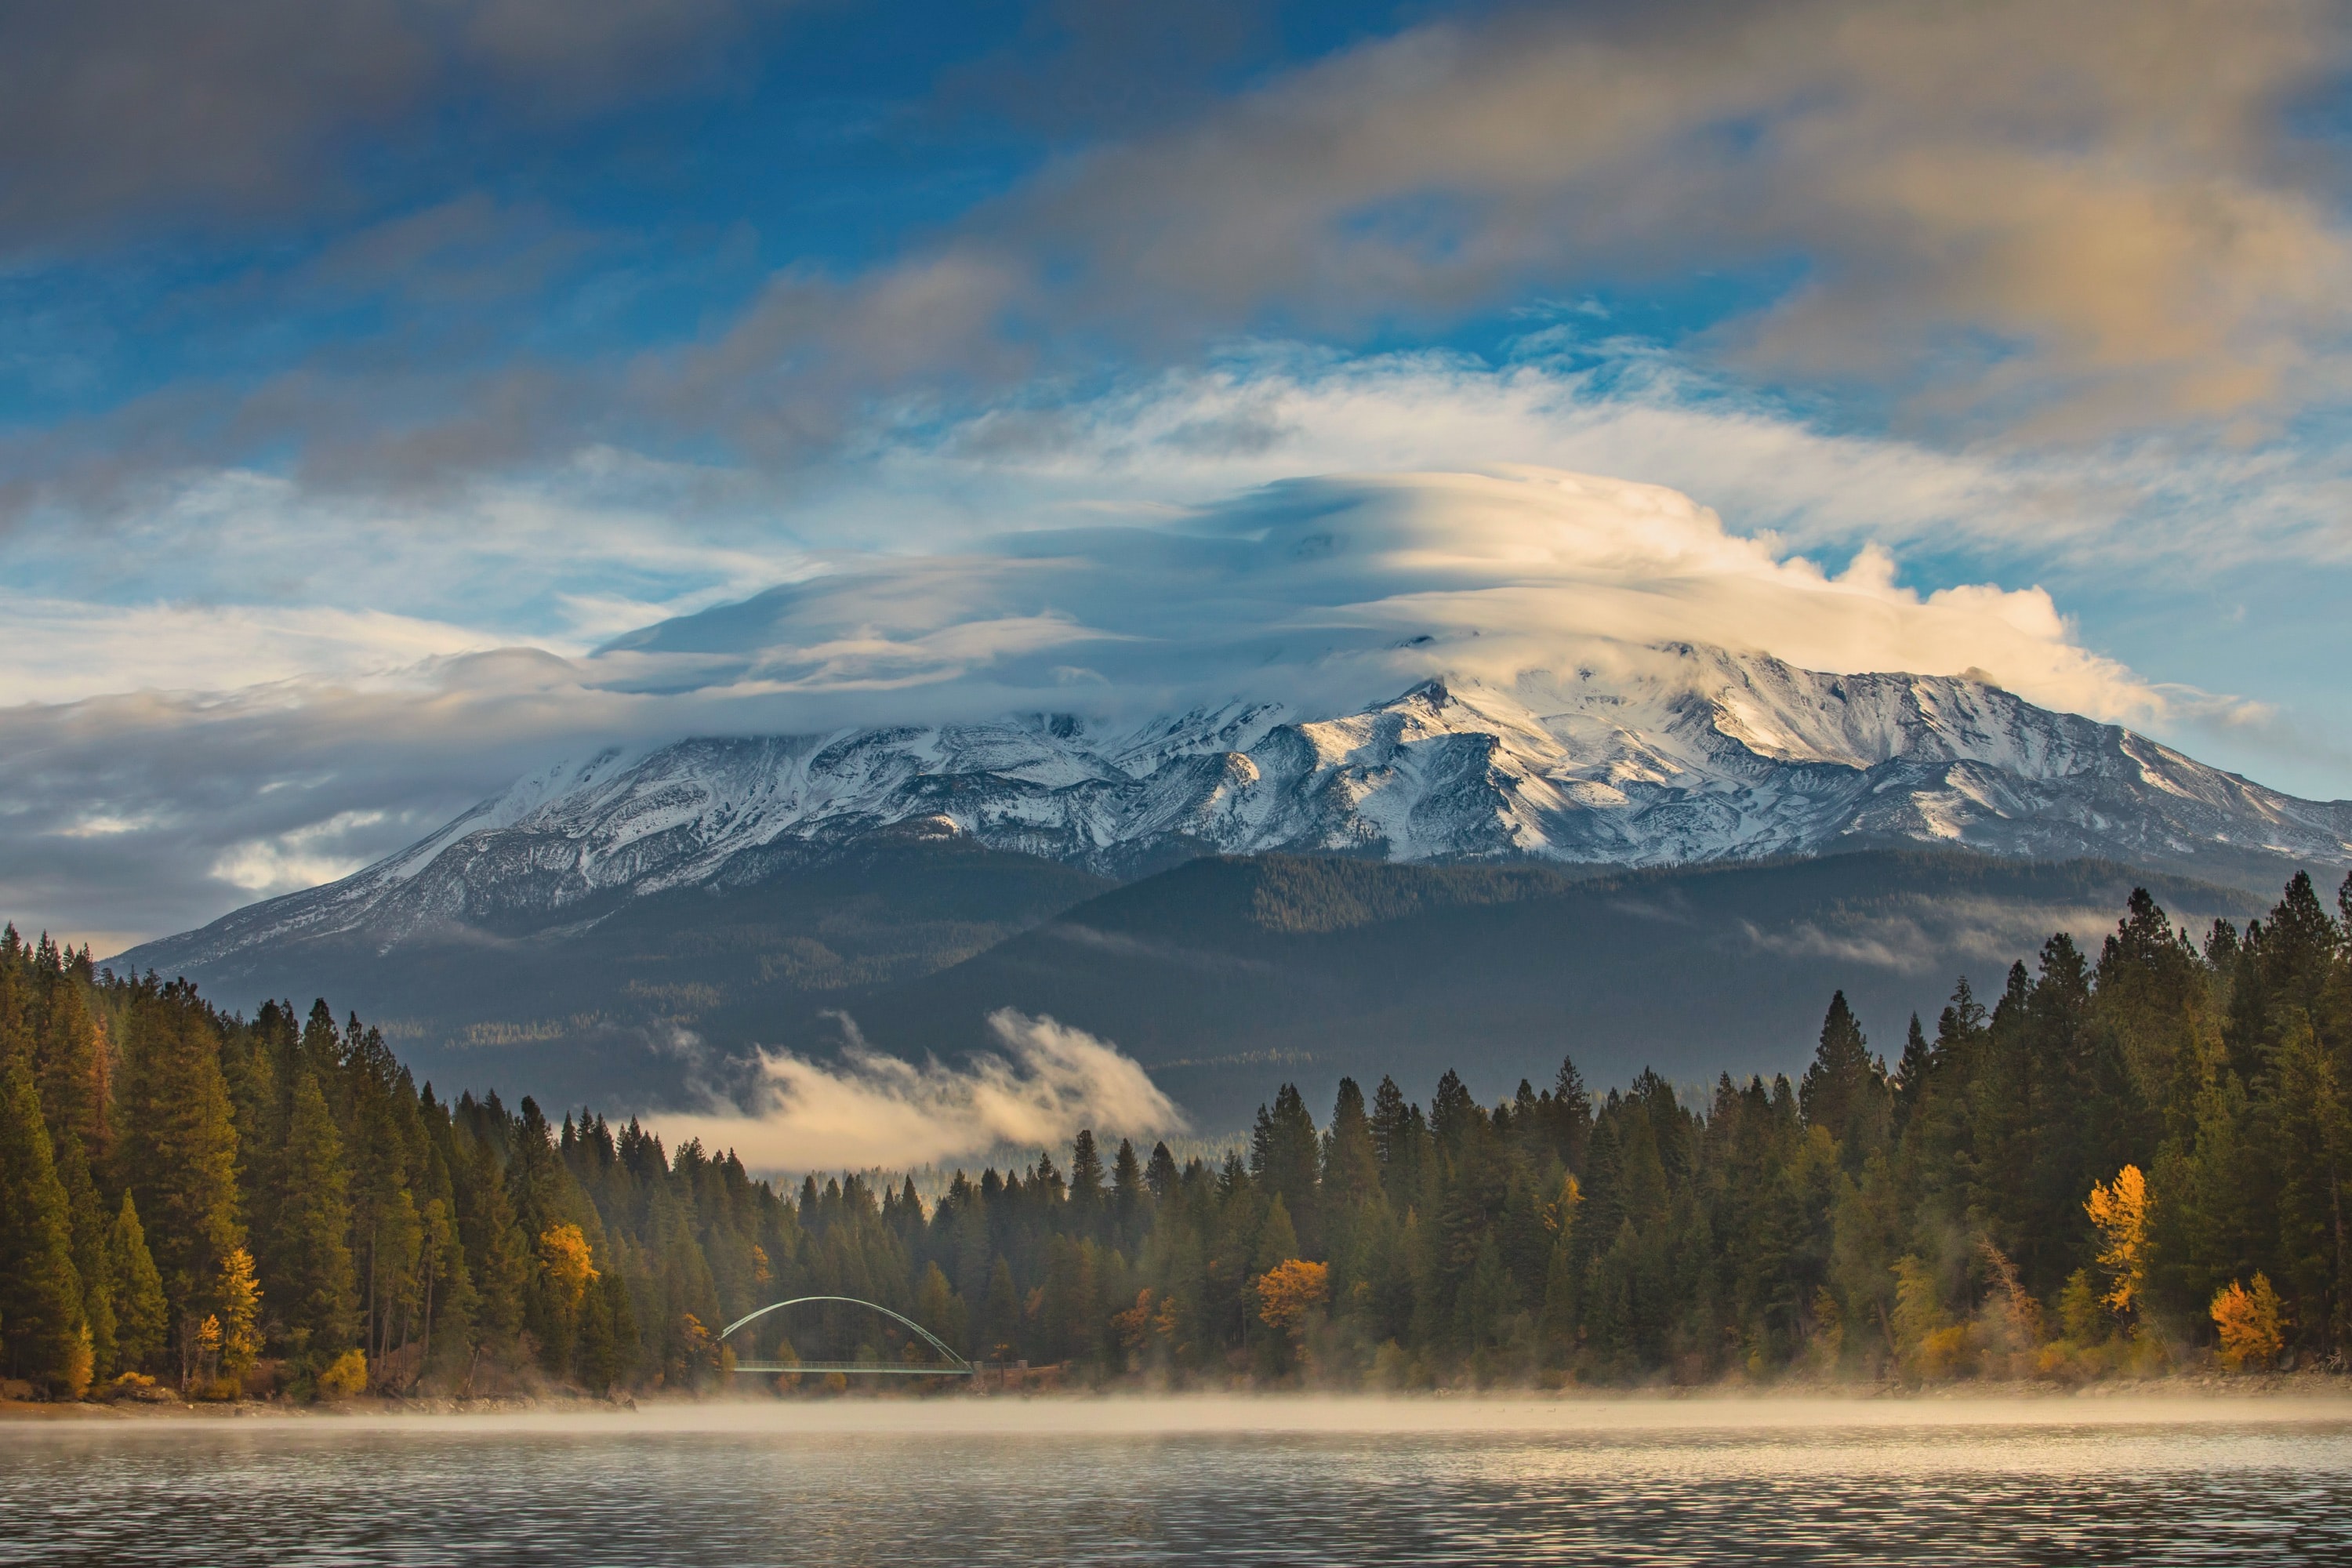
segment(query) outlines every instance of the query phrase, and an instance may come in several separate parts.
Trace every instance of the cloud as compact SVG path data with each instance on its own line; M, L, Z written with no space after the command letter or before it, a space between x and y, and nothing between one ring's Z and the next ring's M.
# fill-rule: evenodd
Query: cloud
M2303 107L2352 69L2352 27L2321 1L1993 0L1964 7L1862 0L1738 3L1496 9L1370 39L1174 115L1163 106L846 268L802 255L677 333L547 355L545 335L427 330L405 311L385 341L287 360L215 385L191 378L8 445L9 508L123 510L158 472L292 459L307 484L366 492L440 487L559 459L592 441L740 460L784 474L887 442L892 431L966 418L1027 385L1076 386L1172 367L1260 334L1350 343L1436 335L1549 297L1702 294L1717 321L1682 345L1720 370L1805 388L1856 418L1960 441L2067 445L2131 431L2244 441L2284 433L2352 386L2352 243L2331 148L2297 139ZM651 28L696 58L754 24L749 5L547 6L530 0L454 6L409 75L520 68L609 99L636 69ZM195 98L242 126L219 161L208 135L92 125L87 163L103 174L119 139L130 190L205 192L208 181L299 184L286 151L326 144L289 126L414 100L414 83L334 93L336 60L373 61L364 43L314 44L315 72L252 44L266 91ZM547 274L585 244L561 219L455 193L345 241L363 254L425 247L427 292L478 298ZM109 186L63 162L18 187L61 203ZM102 68L109 48L74 32L26 55ZM18 111L43 132L73 121L45 81ZM1261 437L1270 426L1250 419L1192 431L1209 446ZM628 289L642 254L592 286Z
M849 711L836 698L908 715L1040 705L1127 718L1240 696L1281 699L1307 708L1353 706L1441 671L1502 683L1591 656L1591 645L1693 641L1769 651L1811 668L1955 673L1972 667L2041 703L2112 720L2162 715L2168 699L2130 672L2078 647L2047 592L1966 584L1923 595L1897 584L1892 557L1870 548L1837 574L1769 540L1732 534L1714 511L1664 488L1514 464L1478 472L1355 475L1282 481L1161 528L1081 526L1004 534L961 552L853 561L748 601L655 626L615 642L592 660L616 682L673 689L688 670L702 694L791 695L809 716Z
M346 163L357 138L372 135L378 162L432 144L434 109L464 101L476 118L562 119L666 89L724 63L724 50L772 7L755 0L470 0L420 5L403 0L244 0L230 7L194 7L166 0L84 0L72 5L14 5L0 11L0 249L70 247L95 238L167 227L215 229L232 221L347 205Z
M2105 0L1944 6L1802 0L1796 4L1651 6L1605 18L1565 9L1427 25L1292 72L1167 131L1072 154L926 248L845 279L784 273L723 337L682 354L654 379L679 409L722 422L749 450L787 456L838 439L842 411L913 391L919 404L1091 353L1179 360L1254 328L1349 341L1373 330L1430 330L1542 291L1681 275L1795 274L1711 334L1717 353L1759 372L1877 386L1902 397L1913 422L2051 434L2270 421L2344 389L2352 310L2352 226L2282 127L2299 97L2345 71L2352 42L2333 9L2295 0L2229 7Z
M374 810L345 812L322 822L232 847L213 864L210 875L259 899L318 885L349 874L366 863L365 858L336 852L356 834L383 823L386 813Z
M131 689L217 691L284 681L318 682L388 670L406 670L426 658L487 650L498 642L481 631L371 610L348 611L325 607L153 604L125 607L32 598L0 590L0 616L23 641L24 653L0 670L0 701L67 701Z
M755 1169L804 1171L928 1163L982 1155L1004 1145L1028 1149L1061 1146L1084 1128L1102 1137L1148 1139L1183 1130L1185 1119L1140 1067L1110 1043L1044 1016L1033 1018L1006 1008L988 1017L1003 1053L977 1053L960 1066L908 1062L867 1048L855 1039L837 1061L819 1063L785 1051L762 1052L747 1106L715 1112L660 1114L657 1125L673 1142L698 1138L712 1150L732 1149Z

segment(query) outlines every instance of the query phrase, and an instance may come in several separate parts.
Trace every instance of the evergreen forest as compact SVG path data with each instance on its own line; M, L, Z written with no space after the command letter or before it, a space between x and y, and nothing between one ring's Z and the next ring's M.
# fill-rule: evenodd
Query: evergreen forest
M786 1296L854 1296L907 1313L974 1360L1051 1367L1063 1385L1333 1387L1857 1378L1901 1382L2340 1366L2352 1332L2352 879L2329 909L2302 875L2266 918L2188 933L2141 891L2093 952L2060 933L1983 992L1961 980L1938 1016L1875 1048L1839 994L1800 1081L1722 1079L1704 1092L1649 1074L1596 1094L1566 1060L1553 1083L1484 1105L1449 1071L1422 1103L1395 1083L1341 1080L1325 1122L1286 1087L1221 1162L1076 1138L1012 1170L958 1174L927 1199L909 1174L846 1173L778 1186L724 1152L602 1117L418 1087L376 1031L320 1004L228 1015L184 983L114 974L47 940L0 939L0 1368L17 1396L281 1397L717 1390L736 1361L920 1359L932 1353L877 1315L828 1307L718 1339L733 1318Z

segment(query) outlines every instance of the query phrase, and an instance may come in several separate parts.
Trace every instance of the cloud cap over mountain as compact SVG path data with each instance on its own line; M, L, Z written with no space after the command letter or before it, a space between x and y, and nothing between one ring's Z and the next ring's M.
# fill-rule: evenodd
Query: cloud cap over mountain
M4 878L17 897L79 898L86 928L126 938L195 925L240 902L326 879L410 842L555 754L698 734L778 733L1042 711L1132 719L1235 699L1281 701L1301 715L1352 710L1434 673L1506 683L1527 670L1656 660L1649 645L1681 640L1771 651L1809 668L1980 674L2051 708L2136 722L2206 697L2158 689L2083 648L2042 591L1964 584L1923 595L1896 583L1889 557L1866 549L1842 574L1727 531L1708 509L1663 488L1525 467L1488 471L1329 477L1276 484L1218 505L1139 523L997 533L956 552L824 557L801 579L748 600L651 626L576 658L521 647L444 657L333 681L279 680L224 692L148 692L0 710L1 769L20 826Z
M775 715L761 728L824 728L896 715L924 721L1040 707L1117 718L1245 697L1310 710L1360 705L1428 675L1455 673L1505 685L1523 672L1681 639L1771 653L1809 668L1955 674L1972 669L2044 705L2112 721L2144 721L2177 700L2079 647L2046 592L1967 584L1923 595L1896 583L1892 558L1866 549L1837 575L1764 538L1734 536L1711 510L1665 488L1516 465L1481 472L1334 476L1283 482L1163 525L1043 530L994 535L959 553L840 560L797 584L617 638L583 663L615 689L692 691L698 700L759 703Z

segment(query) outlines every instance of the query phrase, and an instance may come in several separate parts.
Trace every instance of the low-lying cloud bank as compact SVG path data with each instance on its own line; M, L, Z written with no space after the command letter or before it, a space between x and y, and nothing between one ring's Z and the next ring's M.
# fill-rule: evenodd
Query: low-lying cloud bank
M714 1152L731 1148L752 1168L763 1171L901 1168L981 1156L1003 1145L1025 1149L1059 1148L1084 1128L1101 1138L1149 1140L1185 1129L1184 1117L1139 1065L1111 1043L1053 1020L1003 1009L988 1019L1003 1052L977 1054L963 1065L908 1062L868 1048L856 1038L836 1062L818 1062L787 1051L763 1052L744 1109L654 1116L650 1121L673 1144L695 1138Z

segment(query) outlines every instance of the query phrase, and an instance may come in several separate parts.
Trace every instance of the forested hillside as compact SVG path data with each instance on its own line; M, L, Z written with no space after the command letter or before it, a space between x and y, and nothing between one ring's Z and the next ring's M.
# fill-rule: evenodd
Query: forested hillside
M2190 939L2143 892L2094 954L2060 934L1980 996L1963 981L1931 1028L1914 1017L1890 1067L1838 994L1801 1082L1722 1079L1696 1105L1654 1073L1595 1098L1568 1062L1553 1085L1484 1107L1448 1072L1424 1108L1384 1079L1369 1097L1348 1079L1322 1128L1290 1088L1260 1110L1249 1146L1215 1165L1079 1139L1019 1171L958 1177L929 1205L908 1181L839 1177L779 1192L721 1151L665 1146L646 1129L418 1089L373 1030L317 1006L226 1016L183 984L111 975L47 942L0 942L0 1338L8 1374L60 1397L163 1380L194 1394L712 1388L738 1353L786 1360L915 1356L857 1314L795 1319L740 1347L712 1337L733 1316L787 1295L849 1294L908 1312L971 1356L1062 1364L1068 1379L1370 1383L1864 1375L1924 1381L1975 1374L2064 1376L2194 1365L2337 1364L2352 1331L2352 1248L2343 1219L2352 1131L2352 882L2329 912L2302 876L2267 917Z

